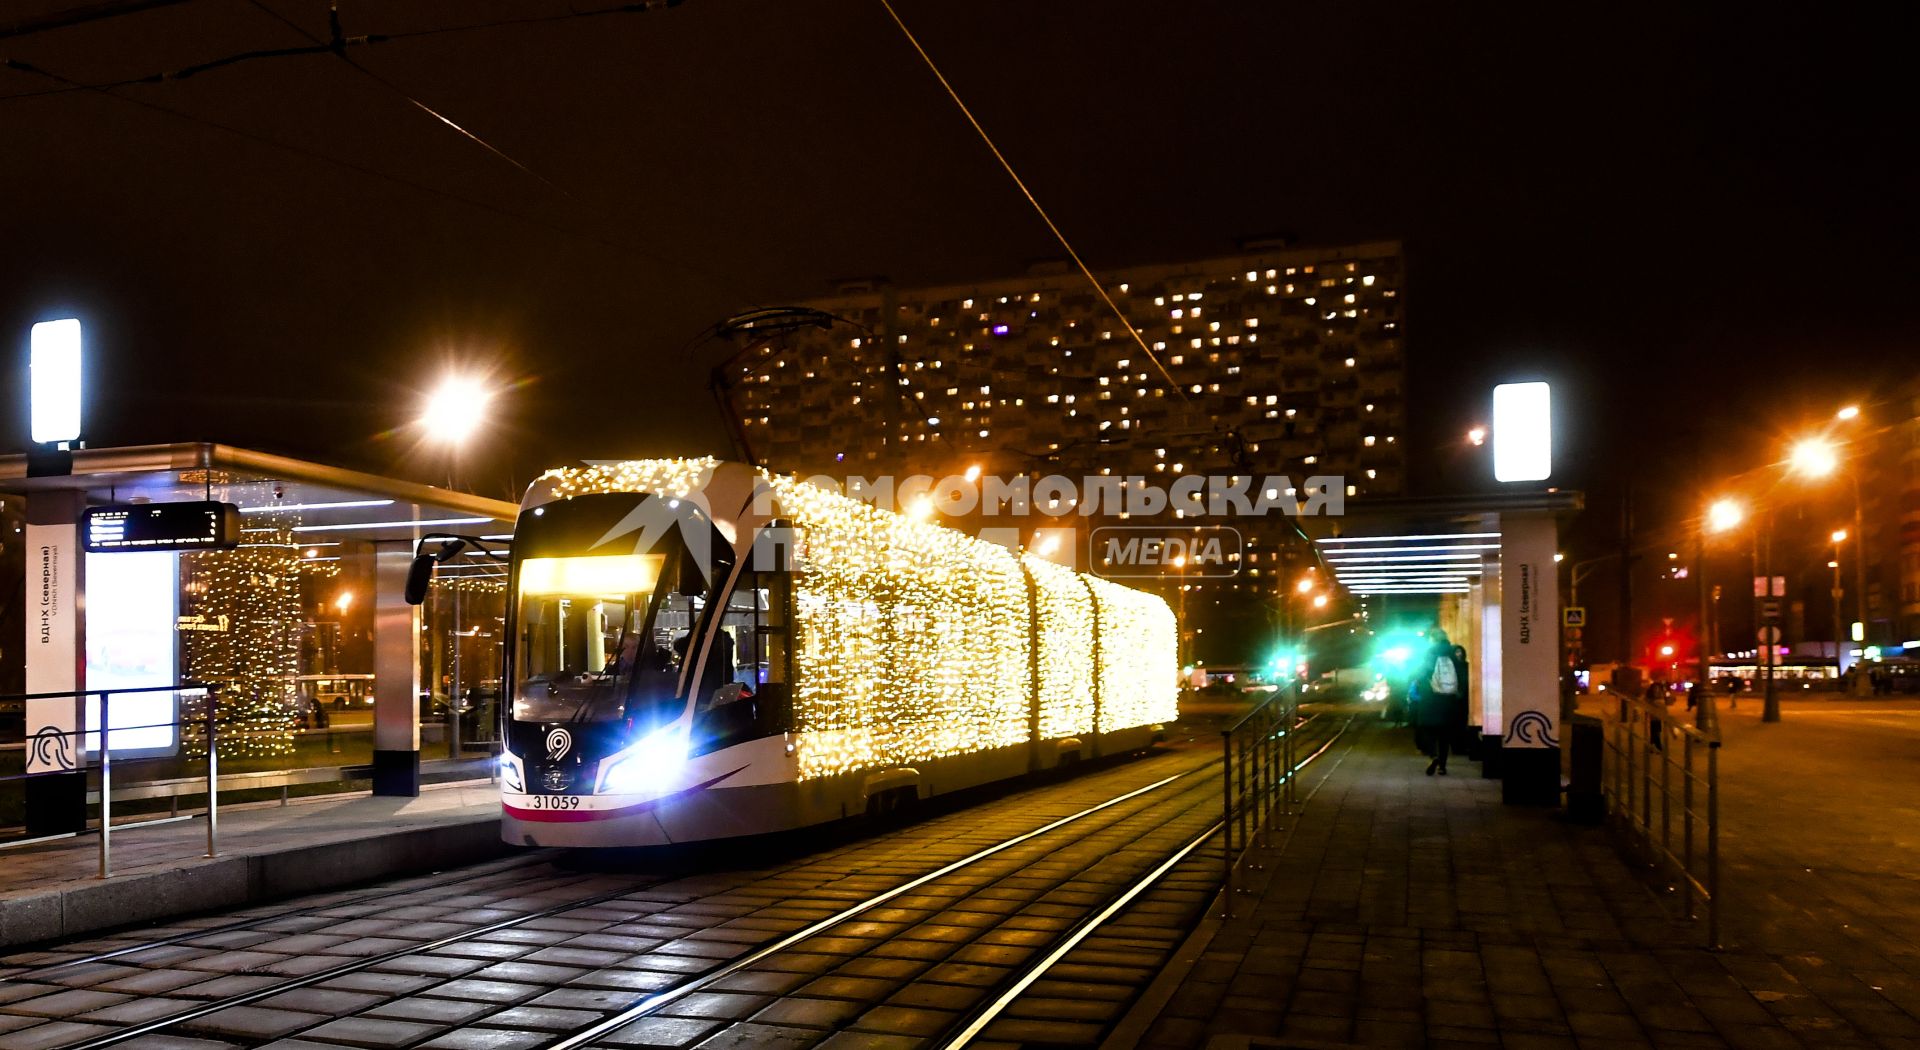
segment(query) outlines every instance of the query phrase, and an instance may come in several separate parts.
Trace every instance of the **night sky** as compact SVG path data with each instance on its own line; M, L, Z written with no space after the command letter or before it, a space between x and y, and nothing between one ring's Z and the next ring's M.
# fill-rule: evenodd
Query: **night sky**
M483 367L508 386L498 426L470 452L463 476L491 496L563 459L725 451L705 376L727 347L696 337L738 309L822 295L835 277L883 274L904 285L1003 276L1061 252L875 1L691 0L671 10L402 36L441 27L566 13L558 0L343 1L345 32L401 36L347 52L385 84L328 54L246 62L170 83L0 99L6 251L0 254L0 326L19 349L5 384L18 405L29 322L74 310L90 324L92 444L208 439L443 481L448 467L407 429L422 390L447 366ZM1772 437L1915 370L1920 322L1911 306L1916 234L1907 49L1915 27L1878 12L1754 7L1098 2L1090 0L900 0L900 12L1095 268L1231 252L1237 238L1285 232L1305 244L1405 239L1414 486L1452 490L1485 473L1458 440L1498 379L1546 376L1562 391L1564 481L1610 501L1630 476L1650 500L1768 456ZM307 40L261 7L324 36L323 0L191 0L59 31L0 38L0 54L79 82L102 83ZM445 113L533 172L524 172L414 109L403 92ZM57 80L6 69L0 96L59 90ZM79 2L15 1L0 9L0 24ZM25 443L24 407L3 421L8 446Z

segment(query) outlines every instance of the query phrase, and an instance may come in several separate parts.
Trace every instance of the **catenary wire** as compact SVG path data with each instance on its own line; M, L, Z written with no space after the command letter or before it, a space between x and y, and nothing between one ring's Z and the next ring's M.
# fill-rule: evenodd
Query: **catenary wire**
M1103 301L1121 322L1140 349L1154 365L1168 385L1184 402L1187 395L1115 302L1081 257L950 83L925 49L893 8L889 0L879 0L882 6L1005 171Z

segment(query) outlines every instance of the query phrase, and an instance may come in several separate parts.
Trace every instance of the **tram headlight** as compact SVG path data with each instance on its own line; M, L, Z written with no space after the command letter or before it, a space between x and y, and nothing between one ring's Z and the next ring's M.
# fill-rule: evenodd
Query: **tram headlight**
M672 785L685 761L688 744L685 729L677 723L655 731L601 763L596 793L619 794L659 794Z

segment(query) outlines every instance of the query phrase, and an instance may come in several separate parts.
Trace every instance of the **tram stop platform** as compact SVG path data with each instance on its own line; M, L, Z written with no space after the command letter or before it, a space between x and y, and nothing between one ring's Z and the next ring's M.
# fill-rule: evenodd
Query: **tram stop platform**
M0 946L19 945L268 900L382 878L451 868L498 856L510 849L500 841L498 785L482 779L422 786L418 796L330 795L220 806L217 819L218 856L207 858L207 823L203 815L114 829L110 837L111 878L100 879L100 843L97 831L0 848L0 866L8 875L0 894Z
M1570 824L1550 810L1503 806L1500 785L1457 756L1448 777L1429 777L1408 731L1375 725L1349 732L1353 745L1302 773L1303 807L1252 854L1229 920L1215 908L1104 1044L1104 1048L1240 1050L1414 1048L1842 1047L1920 1047L1920 938L1910 937L1920 906L1887 879L1869 896L1856 869L1883 863L1798 821L1824 818L1780 797L1778 775L1768 775L1765 792L1743 792L1738 760L1728 795L1726 945L1709 951L1704 923L1683 920L1678 901L1662 901L1648 873L1627 864L1608 829ZM1792 738L1762 738L1754 710L1729 722L1728 752L1748 751L1751 765L1778 770ZM1789 861L1796 887L1825 882L1818 893L1792 892L1782 878Z

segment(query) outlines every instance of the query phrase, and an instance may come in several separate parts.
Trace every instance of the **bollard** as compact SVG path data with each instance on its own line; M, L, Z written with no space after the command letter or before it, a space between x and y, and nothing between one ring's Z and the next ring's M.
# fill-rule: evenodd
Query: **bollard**
M111 750L109 744L109 694L103 692L100 697L99 751L100 759L99 789L100 793L99 878L104 880L110 877L110 846L111 824L110 806L111 786ZM81 750L84 754L84 734L83 730Z

